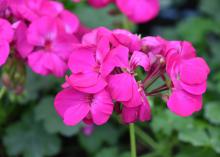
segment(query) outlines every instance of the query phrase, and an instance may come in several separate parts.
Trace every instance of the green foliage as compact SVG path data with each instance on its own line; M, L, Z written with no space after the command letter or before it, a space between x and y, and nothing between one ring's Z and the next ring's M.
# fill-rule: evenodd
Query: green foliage
M103 144L112 145L116 144L119 136L119 132L112 126L108 124L101 126L95 128L94 132L93 132L92 136L87 136L81 133L79 136L79 141L81 145L82 145L84 149L90 153L94 153L98 151L101 147Z
M8 154L14 156L22 155L25 157L38 157L51 156L57 154L60 150L61 142L59 138L56 135L50 134L45 131L40 123L36 122L32 116L32 113L28 113L23 116L21 121L15 123L6 129L6 133L4 137L4 144L6 148Z
M205 110L205 116L211 123L220 125L220 113L219 115L220 107L220 102L211 102L207 104L206 103Z

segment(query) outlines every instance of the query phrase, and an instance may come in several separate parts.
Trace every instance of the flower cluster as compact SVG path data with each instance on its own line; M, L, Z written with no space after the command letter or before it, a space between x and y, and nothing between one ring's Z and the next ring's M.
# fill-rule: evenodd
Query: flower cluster
M36 73L42 75L47 75L51 74L57 77L63 77L68 69L71 73L70 76L66 76L66 80L63 86L63 90L55 97L55 107L57 111L67 125L75 125L82 121L88 124L92 124L101 125L107 122L114 110L121 115L123 123L132 123L136 121L147 121L151 119L151 109L148 100L148 96L160 96L166 100L168 108L177 115L182 116L189 116L201 109L202 105L202 95L206 90L206 81L210 70L206 62L201 58L196 56L196 52L191 43L184 41L168 41L160 37L141 37L122 29L109 30L103 27L97 28L91 31L82 26L75 14L65 9L61 2L50 0L0 0L0 66L4 65L6 73L2 72L2 78L4 85L16 89L17 93L20 93L24 79L19 77L25 73L25 62ZM120 10L131 20L137 23L145 22L153 18L158 14L159 8L159 0L88 0L91 5L98 8L103 7L112 2L115 2ZM163 81L162 85L152 89L152 84L159 79ZM9 73L19 80L13 80L11 86ZM143 78L136 74L141 71ZM74 0L75 3L81 0Z
M88 3L92 6L96 8L101 8L106 6L113 2L117 5L118 9L132 21L136 23L141 23L149 21L154 18L156 17L159 12L160 4L159 5L159 0L88 0ZM75 2L80 2L80 0L72 0Z
M3 0L0 4L0 50L0 54L1 56L0 61L0 65L5 63L9 55L10 50L13 57L19 58L28 64L34 72L43 75L53 74L58 77L64 76L67 69L67 60L74 46L74 43L78 43L78 40L76 34L79 28L80 23L77 17L72 13L64 9L62 3L50 0Z
M96 29L91 32L84 35L81 43L76 46L68 61L68 66L71 71L71 75L66 77L66 81L63 85L63 90L55 97L55 108L64 121L65 125L75 125L82 121L88 124L92 124L101 125L107 122L111 115L114 109L121 115L124 123L132 123L136 121L145 121L150 120L151 116L150 106L146 97L160 94L166 90L171 91L167 103L170 110L180 116L188 116L200 109L202 105L202 95L206 89L206 81L209 71L209 67L202 58L196 57L195 50L189 42L181 41L168 41L159 37L148 37L142 38L127 31L119 29L111 31L102 27ZM150 91L147 90L159 77L164 81L164 85ZM136 70L141 68L146 76L142 80L136 76Z

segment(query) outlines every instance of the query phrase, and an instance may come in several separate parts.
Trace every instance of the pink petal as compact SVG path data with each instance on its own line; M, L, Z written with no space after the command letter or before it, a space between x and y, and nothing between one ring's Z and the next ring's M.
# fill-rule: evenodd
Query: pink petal
M127 101L123 101L124 106L129 107L134 107L139 106L143 103L143 99L139 91L137 83L134 77L133 76L131 84L132 88L132 94L131 98Z
M87 72L89 73L79 74L73 74L68 78L68 82L74 87L86 87L95 86L93 85L97 84L99 77L100 77L98 73L92 72Z
M28 29L27 34L27 38L29 43L33 45L42 46L44 46L45 42L48 41L53 41L57 36L57 27L55 19L48 17L43 17L41 18L36 20L32 22Z
M205 80L204 82L200 84L190 85L183 83L185 82L180 81L181 87L186 91L192 94L197 95L203 95L201 94L205 93L207 86L207 84Z
M79 48L74 50L69 59L68 65L71 71L76 74L77 73L84 72L95 71L93 70L96 65L96 63L94 55L94 50L91 48Z
M49 0L44 0L41 6L39 6L41 7L37 9L38 13L39 15L40 13L40 17L45 16L55 17L61 13L64 9L63 4L61 2L51 1L53 0L47 1Z
M96 8L101 8L106 6L113 0L88 0L88 3L92 6Z
M192 115L193 113L198 111L200 110L202 106L202 101L201 103L202 97L203 96L198 96L192 95L181 90L174 90L169 99L167 103L169 109L176 114L184 117Z
M67 66L59 57L52 53L43 51L36 51L38 52L34 52L28 56L28 63L32 70L37 73L43 75L53 74L58 77L63 77L67 69Z
M139 23L147 22L148 21L154 18L159 12L160 7L159 5L159 1L157 0L121 0L116 0L116 3L122 13L129 17L128 18L134 22Z
M113 99L117 101L128 101L132 98L133 90L133 83L132 85L133 78L130 74L126 73L121 73L123 74L110 75L109 78L108 84L109 90Z
M208 75L210 71L208 66L206 62L201 58L198 57L194 58L187 60L183 62L182 63L180 67L180 78L184 83L189 84L198 84L202 83L207 80L207 75Z
M141 92L143 104L140 106L139 116L139 120L143 122L145 121L149 121L151 118L151 110L150 105L148 101L144 91Z
M44 66L49 70L51 74L53 74L57 77L63 77L68 68L65 62L55 54L53 53L46 53L44 57L45 59Z
M66 10L62 11L59 15L60 20L61 18L61 22L64 28L65 32L69 33L73 33L77 31L79 27L79 20L77 16L71 12L70 12Z
M101 125L107 122L111 115L113 111L113 105L114 105L111 98L109 94L106 90L104 90L100 92L96 94L95 93L91 106L91 112L92 118L95 124L97 125Z
M27 38L27 27L26 25L22 20L18 25L15 31L15 38L16 48L20 56L24 59L26 58L33 49L33 46L32 45L28 43Z
M10 49L8 42L4 41L5 40L0 40L0 66L6 63L7 59L9 55Z
M14 32L11 25L7 20L3 19L0 18L0 39L2 40L6 40L4 41L10 42L12 41Z
M74 49L74 44L78 43L78 42L77 38L73 35L62 33L63 34L59 34L56 39L52 42L51 47L51 51L52 51L57 55L63 59L63 60L68 61L69 57L73 51Z
M122 45L129 48L130 52L132 52L136 50L137 51L141 49L141 41L140 36L139 36L128 31L123 29L115 29L117 30L113 30L113 39L114 39L113 41L115 46Z
M102 65L101 74L102 74L104 78L105 77L110 74L115 67L128 68L128 52L129 52L128 48L119 45L119 46L111 50Z
M132 107L134 108L124 106L122 110L122 121L127 124L136 122L138 117L139 111L139 107Z
M71 88L63 89L63 90L57 94L54 102L55 108L59 115L64 119L64 123L67 125L74 125L78 124L81 120L83 120L89 112L90 108L88 101L87 102L88 95L84 93L82 93Z
M110 50L110 42L108 38L106 37L104 37L100 39L97 44L96 56L96 60L100 62L101 63L102 63L109 52Z
M73 86L74 88L80 91L87 93L95 93L99 92L104 89L107 85L107 83L103 78L99 76L97 82L97 83L92 86L84 87Z
M130 62L130 66L133 68L131 69L135 69L137 66L141 66L146 70L144 71L149 71L150 69L150 62L148 56L140 51L134 51L131 57Z

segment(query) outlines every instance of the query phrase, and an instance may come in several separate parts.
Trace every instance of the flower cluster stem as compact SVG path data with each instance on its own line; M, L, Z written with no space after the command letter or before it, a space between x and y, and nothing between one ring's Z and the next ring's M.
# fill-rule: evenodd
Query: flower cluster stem
M131 153L131 157L137 157L136 152L136 146L135 131L135 127L133 123L131 124L129 124L130 137L130 141Z

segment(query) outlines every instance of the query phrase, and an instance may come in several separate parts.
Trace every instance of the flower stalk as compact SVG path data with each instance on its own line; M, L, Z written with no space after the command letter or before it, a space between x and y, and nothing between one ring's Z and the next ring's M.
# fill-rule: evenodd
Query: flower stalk
M130 137L130 141L131 153L131 157L137 157L136 149L136 145L135 132L135 128L134 123L130 123L132 124L129 124Z

